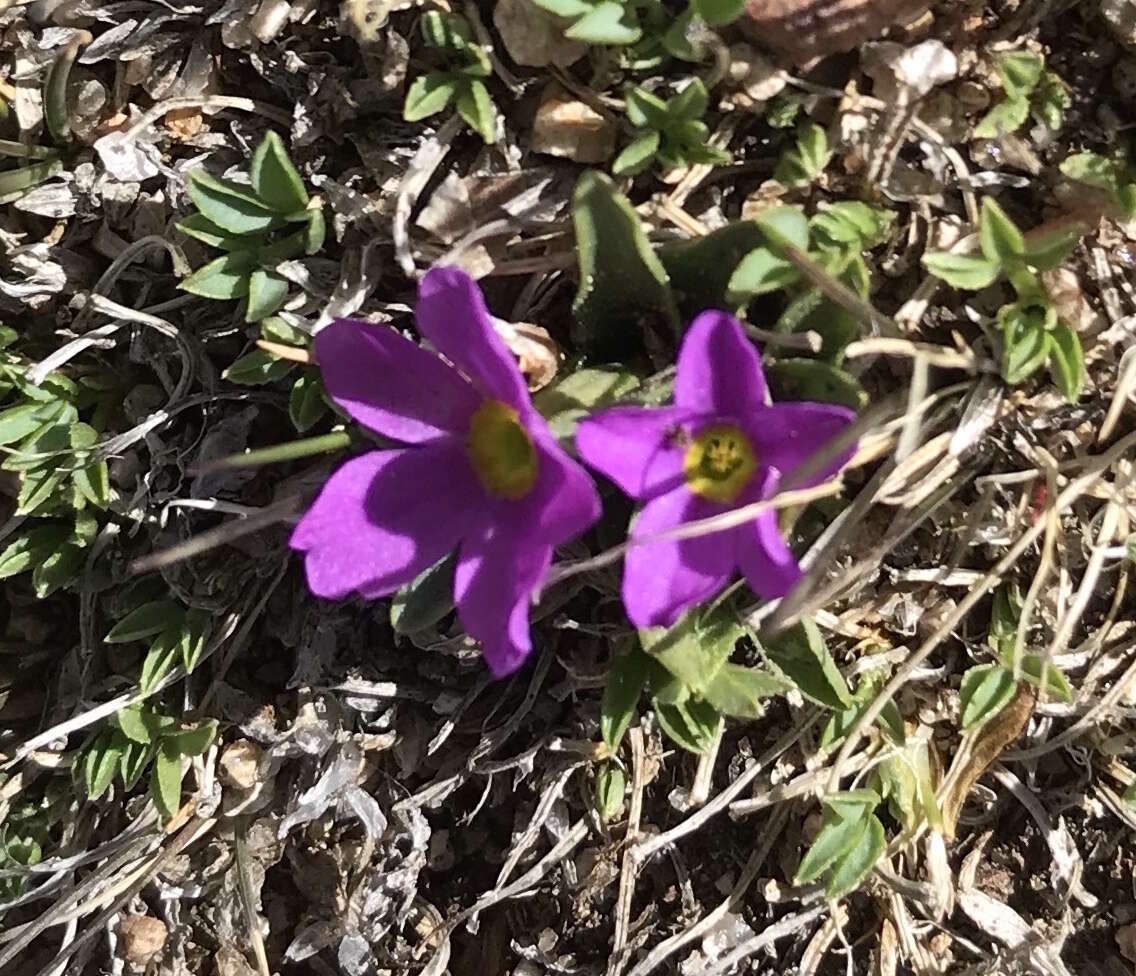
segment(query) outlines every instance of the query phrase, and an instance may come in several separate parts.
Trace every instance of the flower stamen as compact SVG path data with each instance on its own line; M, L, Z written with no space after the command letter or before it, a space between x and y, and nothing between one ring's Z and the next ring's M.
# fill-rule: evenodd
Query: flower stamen
M534 487L538 470L538 458L528 433L515 410L498 400L488 399L472 415L467 446L467 452L474 471L482 485L490 494L510 500L518 500L525 497Z
M684 477L690 490L706 498L721 503L732 503L749 484L757 468L757 458L749 438L735 425L714 425L693 438L692 444L685 452L683 464Z

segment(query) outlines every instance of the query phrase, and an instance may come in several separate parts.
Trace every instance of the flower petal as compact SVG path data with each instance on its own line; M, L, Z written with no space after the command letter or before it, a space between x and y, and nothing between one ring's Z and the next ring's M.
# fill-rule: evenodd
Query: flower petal
M707 311L700 314L689 327L683 340L678 359L675 392L675 405L695 411L729 417L748 414L768 404L768 392L759 354L737 320L725 312Z
M528 657L532 646L529 625L529 611L532 595L547 575L552 556L551 545L534 545L521 534L504 532L497 526L464 540L455 574L454 592L460 619L468 634L481 643L483 654L494 676L503 677L515 671Z
M316 596L339 599L354 591L372 599L390 594L451 551L477 517L480 494L458 440L447 439L420 447L389 451L374 451L345 462L331 477L293 532L289 545L306 553L305 563L309 587Z
M419 443L450 433L467 431L470 416L482 400L466 379L439 358L388 327L351 319L338 319L317 333L315 340L316 353L325 386L336 403L361 425L400 442Z
M501 502L502 509L512 504L513 508L502 512L506 520L534 539L555 547L581 535L597 521L601 514L601 504L598 492L590 475L560 447L548 431L530 430L538 458L538 474L536 483L528 496L516 503Z
M721 532L684 540L656 542L632 547L626 555L622 590L623 602L629 618L636 627L670 626L689 608L713 596L725 586L735 566L735 549L730 532ZM634 539L663 533L683 523L709 517L721 510L681 488L647 502L633 524L630 535Z
M612 481L626 494L637 499L647 499L669 492L682 484L683 449L675 442L674 435L696 416L689 410L678 407L659 408L615 407L580 421L575 436L576 448L581 458Z
M782 402L764 408L746 419L746 431L752 439L760 464L777 469L782 483L795 470L839 436L856 418L855 412L843 406L811 402ZM817 485L833 477L851 458L855 452L854 443L826 461L822 468L799 483L792 483L793 488L803 488Z
M773 599L785 596L802 576L802 570L780 533L776 511L768 511L759 515L753 523L734 530L733 537L735 543L737 563L754 593L764 599Z
M419 329L438 351L466 375L483 394L512 406L524 416L532 410L527 388L515 359L493 327L492 319L478 285L465 273L454 267L438 267L429 271L420 282L416 318Z

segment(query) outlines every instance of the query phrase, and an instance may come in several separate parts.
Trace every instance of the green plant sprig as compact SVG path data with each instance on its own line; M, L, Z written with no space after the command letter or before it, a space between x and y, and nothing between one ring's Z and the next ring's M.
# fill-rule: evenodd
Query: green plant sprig
M288 298L288 281L274 269L281 262L320 252L325 241L326 227L320 200L310 197L278 134L269 130L251 159L249 186L214 177L200 168L189 173L187 192L197 211L176 225L182 233L224 253L183 280L178 287L194 295L218 300L247 299L245 321L258 322L280 309Z
M425 42L447 65L446 70L433 71L417 78L408 89L403 110L403 118L409 122L419 121L443 112L453 101L462 120L488 144L496 142L498 114L484 80L492 75L492 65L488 52L475 40L467 22L459 16L430 10L422 17L421 30Z
M1083 235L1084 227L1078 223L1047 232L1025 235L994 200L988 197L983 202L979 224L980 256L942 252L924 254L923 263L932 274L958 289L978 291L1003 278L1009 281L1018 298L1002 307L996 317L1002 349L1002 375L1007 383L1018 385L1047 363L1054 382L1068 400L1076 400L1085 381L1084 354L1078 334L1059 318L1058 311L1038 275L1061 266Z
M639 174L656 162L664 171L701 163L716 165L730 162L729 153L709 145L709 127L701 120L708 107L708 94L702 80L695 78L679 93L665 101L639 87L630 87L626 94L626 111L629 122L641 133L619 154L613 164L613 174L623 177Z

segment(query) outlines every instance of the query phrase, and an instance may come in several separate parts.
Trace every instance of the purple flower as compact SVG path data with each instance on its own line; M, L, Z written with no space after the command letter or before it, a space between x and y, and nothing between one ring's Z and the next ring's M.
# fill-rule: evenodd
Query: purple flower
M710 310L700 315L688 329L679 355L673 406L661 408L616 407L580 422L575 441L581 458L612 480L626 494L644 503L630 533L632 539L654 536L688 522L711 517L773 496L784 478L854 421L854 412L841 406L808 402L770 403L759 355L733 316ZM781 536L775 511L766 511L742 526L681 540L651 542L631 547L625 559L622 597L629 617L637 627L671 626L685 610L719 593L739 569L756 594L767 599L784 596L802 575L800 567ZM833 476L851 458L851 447L795 487L813 486Z
M337 320L317 334L315 346L325 386L336 403L361 425L407 447L371 451L346 462L332 475L291 536L291 547L304 552L309 587L318 597L341 598L354 591L369 599L389 595L460 545L453 589L459 616L467 632L481 643L491 670L500 677L516 669L530 652L529 603L548 572L554 547L581 534L600 517L600 501L588 473L564 453L535 409L515 361L495 331L477 284L456 268L430 270L421 283L416 314L419 329L445 359L424 350L390 328L354 320Z

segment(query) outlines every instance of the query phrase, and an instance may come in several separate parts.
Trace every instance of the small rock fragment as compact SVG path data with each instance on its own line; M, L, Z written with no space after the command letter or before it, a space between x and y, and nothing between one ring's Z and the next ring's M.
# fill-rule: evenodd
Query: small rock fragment
M909 22L921 16L933 5L934 0L749 0L745 12L738 22L741 28L754 42L779 55L795 65L803 65L815 59L854 48L862 42L877 37L888 28Z
M1136 0L1101 0L1100 13L1112 33L1119 41L1132 46L1136 46Z
M167 927L162 921L151 916L136 916L128 915L121 919L118 926L118 936L120 940L120 954L128 965L141 969L145 968L151 960L164 946L167 935Z
M580 59L586 53L587 45L564 37L564 27L529 0L497 0L493 14L494 24L511 59L518 65L532 67L560 66L565 67Z
M1121 954L1129 961L1136 963L1136 923L1132 923L1118 928L1115 934L1116 942Z
M565 158L582 163L599 163L608 160L615 152L617 130L615 122L569 94L559 84L553 83L545 88L534 121L531 147L534 152Z
M787 85L789 75L748 44L739 43L730 46L730 62L729 79L736 91L729 93L724 100L731 107L760 110L766 102L779 94Z
M244 790L250 789L256 784L259 765L262 755L262 750L258 745L247 739L239 739L226 746L219 760L222 781L227 785Z

